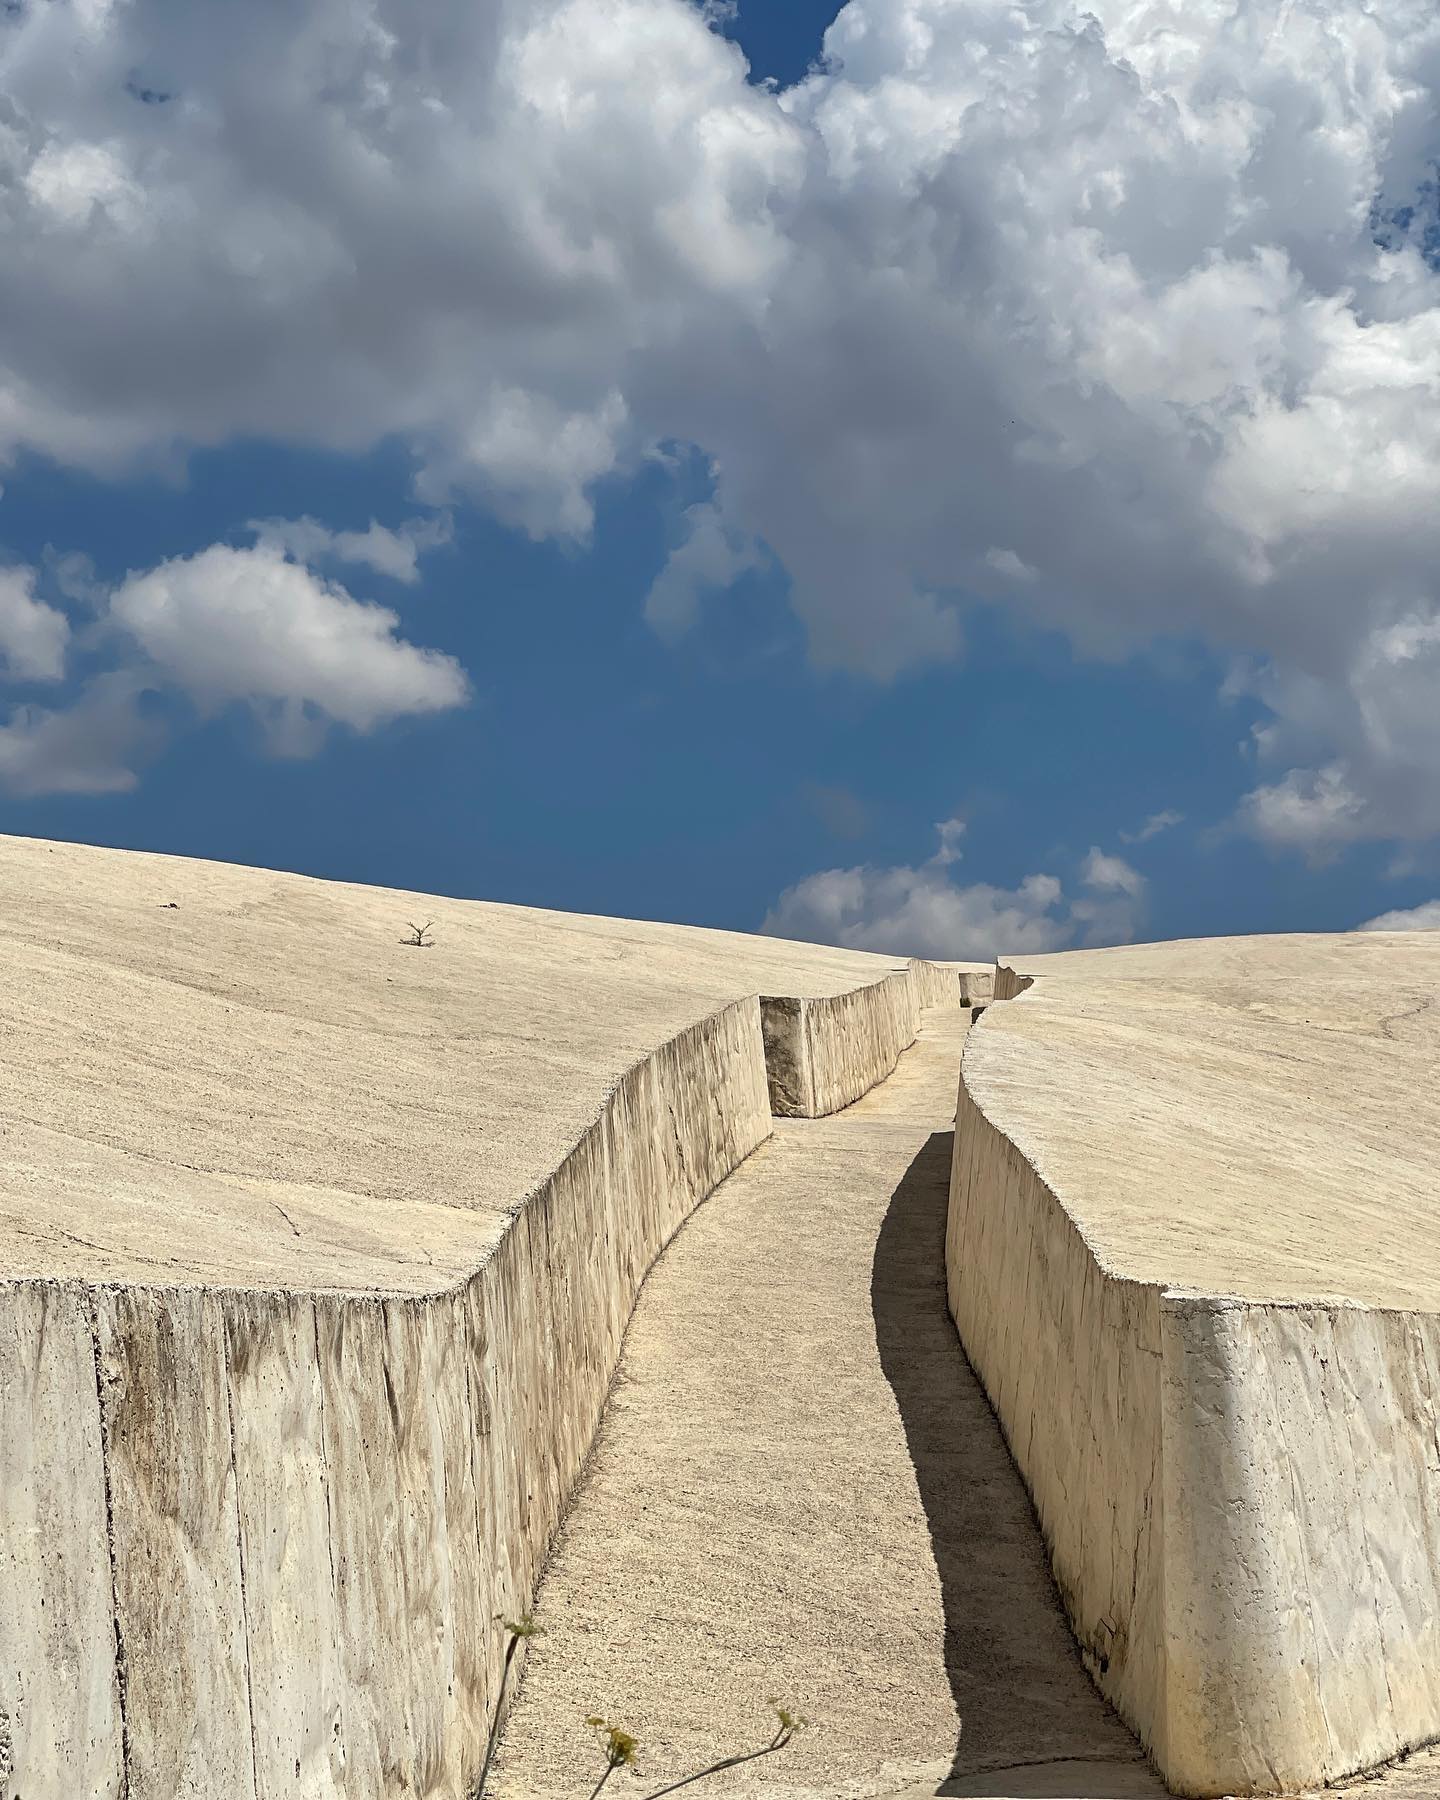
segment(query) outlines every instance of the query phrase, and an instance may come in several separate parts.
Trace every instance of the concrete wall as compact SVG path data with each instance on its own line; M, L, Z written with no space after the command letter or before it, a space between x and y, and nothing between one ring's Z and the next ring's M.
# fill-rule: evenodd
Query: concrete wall
M670 1041L620 1080L597 1122L553 1176L524 1202L490 1260L461 1288L420 1299L16 1284L0 1288L0 1789L5 1800L255 1800L406 1793L464 1800L476 1775L496 1700L505 1618L522 1613L597 1424L636 1291L655 1255L693 1207L771 1131L756 1000L723 1010Z
M914 1042L923 1006L958 1003L958 985L935 965L912 961L910 965L869 986L825 998L761 997L761 1007L771 1109L777 1116L818 1118L833 1113L857 1099L892 1071L901 1053Z
M950 1008L959 1005L963 998L963 973L952 966L912 957L908 964L908 970L918 1006L922 1008L941 1007Z
M958 981L962 1005L972 1006L989 1004L994 996L995 968L984 970L967 970L959 972Z
M1020 973L1004 962L997 960L992 979L992 998L996 1001L1013 999L1033 985L1033 977Z
M969 1094L961 1071L946 1257L951 1312L1035 1501L1060 1590L1091 1675L1142 1739L1172 1790L1191 1796L1283 1792L1336 1780L1440 1736L1440 1319L1355 1306L1252 1304L1126 1280L1103 1268L1050 1187Z
M772 1130L759 1004L752 996L682 1032L629 1071L559 1169L521 1204L491 1258L461 1286L420 1298L23 1282L0 1285L0 1800L375 1800L389 1793L469 1800L497 1701L506 1619L523 1613L596 1429L637 1291L652 1261L688 1214ZM884 1077L916 1032L917 984L908 969L856 994L799 1005L801 1065L813 1105L830 1111Z

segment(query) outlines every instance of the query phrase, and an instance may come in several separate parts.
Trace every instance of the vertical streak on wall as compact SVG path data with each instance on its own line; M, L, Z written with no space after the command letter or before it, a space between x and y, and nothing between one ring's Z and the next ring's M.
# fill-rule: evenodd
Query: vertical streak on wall
M233 1405L236 1484L243 1564L258 1800L310 1800L343 1794L347 1743L341 1712L337 1622L331 1576L328 1479L322 1427L320 1372L315 1361L315 1320L309 1299L286 1294L226 1294L225 1298L228 1358Z
M78 1287L26 1281L0 1287L0 1797L64 1795L67 1800L120 1800L125 1786L96 1359L88 1294Z
M217 1297L196 1291L101 1290L95 1297L97 1350L104 1377L101 1388L111 1491L124 1498L112 1507L116 1607L126 1654L128 1787L132 1800L254 1800L245 1634L239 1567L239 1526L231 1452L222 1318Z

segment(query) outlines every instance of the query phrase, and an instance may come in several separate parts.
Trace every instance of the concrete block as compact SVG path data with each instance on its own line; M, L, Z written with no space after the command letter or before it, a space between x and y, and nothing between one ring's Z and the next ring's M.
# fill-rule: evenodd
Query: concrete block
M1173 1792L1198 1796L1286 1793L1336 1782L1440 1737L1440 1438L1435 1402L1440 1308L1423 1304L1436 1265L1434 1011L1440 942L1404 946L1362 938L1140 947L1025 963L1040 979L1001 964L994 1005L969 1037L962 1062L946 1250L950 1308L1035 1502L1065 1606L1092 1677L1141 1739Z

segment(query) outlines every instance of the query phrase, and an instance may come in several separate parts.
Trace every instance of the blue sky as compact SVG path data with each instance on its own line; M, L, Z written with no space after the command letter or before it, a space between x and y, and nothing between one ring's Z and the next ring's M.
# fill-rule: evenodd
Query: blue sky
M540 905L808 935L956 955L1120 938L1345 927L1436 894L1434 787L1431 524L1417 516L1440 463L1417 428L1415 488L1360 509L1368 471L1351 470L1322 510L1285 458L1334 457L1336 403L1361 458L1406 430L1386 381L1384 431L1334 373L1347 348L1277 351L1377 253L1372 234L1324 267L1336 220L1286 218L1291 176L1274 174L1269 239L1236 247L1206 240L1201 200L1183 257L1138 174L1112 228L1127 268L1153 261L1134 337L1088 342L1089 313L1063 320L1089 371L1057 412L1026 340L971 342L972 319L1010 316L969 283L1019 153L985 142L916 151L909 114L887 112L896 69L951 122L965 109L941 83L969 81L924 4L855 0L823 69L795 99L835 7L759 0L692 38L683 0L626 0L656 20L655 54L682 91L702 58L705 102L774 137L758 211L747 163L716 225L706 164L672 214L707 222L683 284L667 260L629 296L603 369L585 363L612 314L511 349L481 249L456 309L418 349L343 305L292 353L285 314L188 326L200 301L177 310L171 346L119 240L151 198L161 116L220 78L162 37L163 7L132 27L156 32L153 88L180 99L133 108L77 158L29 51L0 70L51 146L30 165L29 201L87 236L92 281L115 259L114 311L64 290L82 328L115 346L78 373L30 292L0 330L0 421L9 370L22 419L0 474L0 569L26 572L16 617L33 633L65 618L64 671L12 650L8 700L17 749L0 828ZM118 670L124 778L49 779L29 734L42 713L64 722ZM313 692L272 672L309 651L286 633L342 587L315 631L370 634L372 682L402 682L362 712L335 698L338 662ZM1423 327L1440 313L1431 266L1411 255L1387 351L1420 404L1437 375ZM233 684L204 657L218 614L252 577L271 582L253 627L275 643ZM1203 441L1223 451L1191 494L1147 433L1178 407L1205 408ZM458 321L455 387L478 354L488 395L526 393L497 424L457 416L439 335ZM402 580L336 547L334 533L429 531ZM860 106L898 148L859 181L847 121ZM320 522L330 547L286 538L261 569L252 520ZM667 565L701 572L678 626L648 596ZM1059 309L1054 273L1016 262L996 289ZM1134 94L1103 85L1137 56L1107 45L1094 104L1122 125ZM1074 446L1053 479L997 433ZM837 253L858 259L790 291L775 272ZM297 253L273 235L245 252L266 283ZM1297 448L1297 379L1333 410ZM574 193L546 204L607 221L624 210ZM646 191L636 206L645 242L672 200ZM749 100L739 93L722 32L750 57ZM242 210L251 165L213 172ZM395 614L379 650L355 602ZM116 47L112 64L147 70L144 40ZM1381 172L1397 126L1367 121ZM650 107L646 85L613 101L622 120ZM571 31L600 0L568 0ZM1227 80L1249 77L1210 44ZM246 553L221 570L212 546ZM922 226L933 246L905 262Z

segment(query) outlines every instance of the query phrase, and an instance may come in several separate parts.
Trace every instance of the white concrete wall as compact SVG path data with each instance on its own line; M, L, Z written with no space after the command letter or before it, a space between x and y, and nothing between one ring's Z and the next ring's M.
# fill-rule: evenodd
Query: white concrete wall
M917 1003L922 1009L934 1007L952 1008L962 1003L964 974L952 966L915 958L909 960L908 969Z
M946 1249L949 1304L967 1354L985 1386L1034 1501L1063 1601L1092 1672L1111 1701L1158 1757L1156 1725L1165 1711L1163 1523L1158 1465L1161 1398L1158 1291L1105 1275L1066 1212L1013 1143L977 1107L962 1079L959 1090Z
M984 970L962 970L958 976L961 1003L969 1006L989 1004L994 997L995 968Z
M1092 1676L1145 1743L1171 1789L1190 1796L1282 1792L1334 1782L1440 1735L1440 1319L1363 1307L1253 1304L1124 1280L1101 1266L1053 1191L970 1096L961 1071L946 1257L951 1312L1035 1502L1060 1591Z
M757 1007L752 997L681 1033L625 1076L568 1160L522 1205L491 1259L461 1288L421 1298L11 1284L0 1288L0 1796L10 1800L272 1800L402 1793L467 1800L484 1753L505 1641L500 1619L522 1613L595 1429L638 1287L655 1256L692 1208L771 1131Z
M825 998L762 997L761 1004L771 1109L777 1116L824 1117L853 1102L893 1070L901 1054L915 1041L922 1009L933 1005L958 1006L961 992L954 971L913 958L907 967L865 987Z

